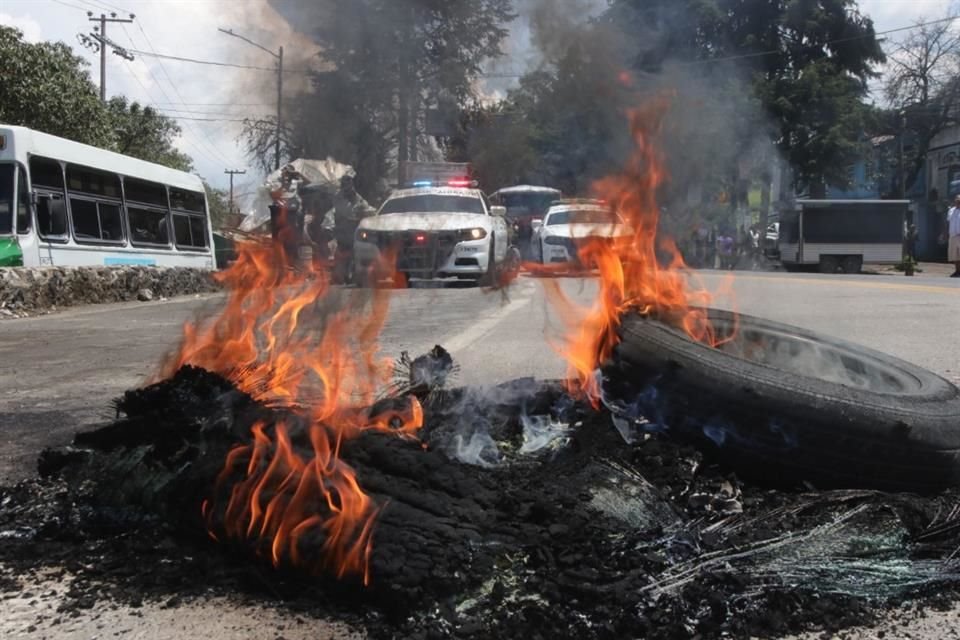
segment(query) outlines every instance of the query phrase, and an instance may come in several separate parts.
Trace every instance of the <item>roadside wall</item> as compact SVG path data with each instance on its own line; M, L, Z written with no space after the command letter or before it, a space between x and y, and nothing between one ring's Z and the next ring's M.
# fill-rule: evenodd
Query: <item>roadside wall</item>
M0 268L0 317L30 315L68 306L138 300L150 300L173 296L217 291L219 287L209 270L136 266L113 267L76 267Z

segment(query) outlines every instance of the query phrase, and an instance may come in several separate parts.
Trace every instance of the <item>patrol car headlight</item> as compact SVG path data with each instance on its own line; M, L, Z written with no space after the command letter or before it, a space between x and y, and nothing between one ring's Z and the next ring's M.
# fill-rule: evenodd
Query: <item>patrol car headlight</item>
M486 230L482 228L471 228L469 229L463 229L459 231L461 241L479 240L485 238L487 234Z

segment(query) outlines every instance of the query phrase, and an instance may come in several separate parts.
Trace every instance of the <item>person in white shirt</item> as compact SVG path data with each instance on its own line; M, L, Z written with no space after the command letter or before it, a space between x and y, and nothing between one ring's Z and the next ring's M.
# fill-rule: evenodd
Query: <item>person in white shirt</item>
M955 272L950 276L960 278L960 195L957 195L954 202L954 206L949 209L947 215L948 257L948 261L953 262L955 266Z

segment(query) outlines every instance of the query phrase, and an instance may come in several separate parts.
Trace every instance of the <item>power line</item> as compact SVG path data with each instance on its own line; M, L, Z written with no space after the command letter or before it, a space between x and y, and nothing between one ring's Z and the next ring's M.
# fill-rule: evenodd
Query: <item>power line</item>
M128 9L124 9L117 6L101 0L81 0L89 4L96 4L106 8L108 10L115 10L124 13L129 13Z
M55 2L62 5L82 11L86 13L89 9L87 7L83 7L63 0L52 0Z
M199 102L195 103L179 102L155 102L154 105L170 105L193 106L199 106L222 107L228 106L241 107L271 107L275 105L268 103L236 103L232 102L224 103L217 103Z
M207 133L200 127L195 127L206 140L206 143L215 156L219 156L228 165L229 161L224 154L219 151ZM180 102L184 101L183 97L180 93L176 85L173 81L162 62L158 61L161 70ZM141 33L144 37L148 47L152 51L156 51L149 37L138 21L137 25ZM165 97L169 100L170 98L163 89L161 84L157 81L158 86ZM131 35L125 31L125 33L132 43L134 42Z
M195 140L189 137L185 139L189 145L203 156L205 156L215 164L219 164L223 162L224 158L214 148L213 153L199 144L200 140ZM146 68L148 73L163 96L169 100L171 98L167 94L162 85L153 73L148 65ZM153 98L150 92L140 80L136 73L131 69L131 74L144 90L145 94L152 102ZM129 33L125 31L127 38L132 40Z
M131 52L146 56L183 62L206 65L261 71L277 72L276 67L266 67L218 61L204 60L159 53L155 51L152 52L130 49ZM282 73L297 74L311 74L313 71L309 69L284 69Z
M111 6L97 0L76 0L96 11L118 11L125 14L131 13L125 9L121 9L115 6Z
M218 159L210 155L204 148L200 146L192 139L185 138L186 142L202 155L205 155L210 160L218 163ZM137 74L131 71L131 75L134 79L141 87L148 99L153 100L150 92L140 79Z
M172 114L170 117L174 117L177 121L206 122L245 122L249 120L264 119L255 117L243 118L209 117L211 118L201 117L195 117L191 116L189 117Z
M116 13L111 13L109 19L105 13L101 13L99 17L95 17L93 11L87 11L88 22L99 22L99 26L93 26L93 32L86 34L78 34L78 38L82 45L100 54L100 98L102 102L106 102L106 54L109 46L117 55L127 59L132 59L131 55L122 48L117 46L107 37L106 28L108 23L115 23L119 24L130 23L134 21L135 16L131 13L129 18L118 18Z
M205 110L183 109L168 107L161 107L158 103L154 103L153 106L156 110L161 111L175 113L181 113L189 115L226 116L245 116L248 110L235 111L231 112L222 110ZM267 117L265 116L257 116L260 117Z
M276 73L276 68L245 64L199 59L160 53L155 51L151 52L134 49L127 49L132 53L145 56L203 65L216 66L249 70L265 71L269 72ZM519 72L492 72L488 73L480 73L479 76L487 78L509 78L520 77L525 74ZM288 74L292 74L307 75L315 72L315 70L307 69L288 69L284 68L283 73Z
M909 26L896 28L870 34L864 34L831 40L812 46L821 46L853 41L890 34L957 20L960 16L955 16L919 23ZM682 66L691 66L759 57L784 53L780 48L771 50L713 58L683 62L678 63Z

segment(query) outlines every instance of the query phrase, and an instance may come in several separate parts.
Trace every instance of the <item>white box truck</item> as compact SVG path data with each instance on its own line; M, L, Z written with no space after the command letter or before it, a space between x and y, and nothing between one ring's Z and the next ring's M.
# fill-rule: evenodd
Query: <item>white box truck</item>
M798 200L793 210L784 212L781 216L779 228L779 246L781 262L788 271L817 266L822 273L860 273L863 263L894 264L901 262L906 221L913 205L907 200Z

